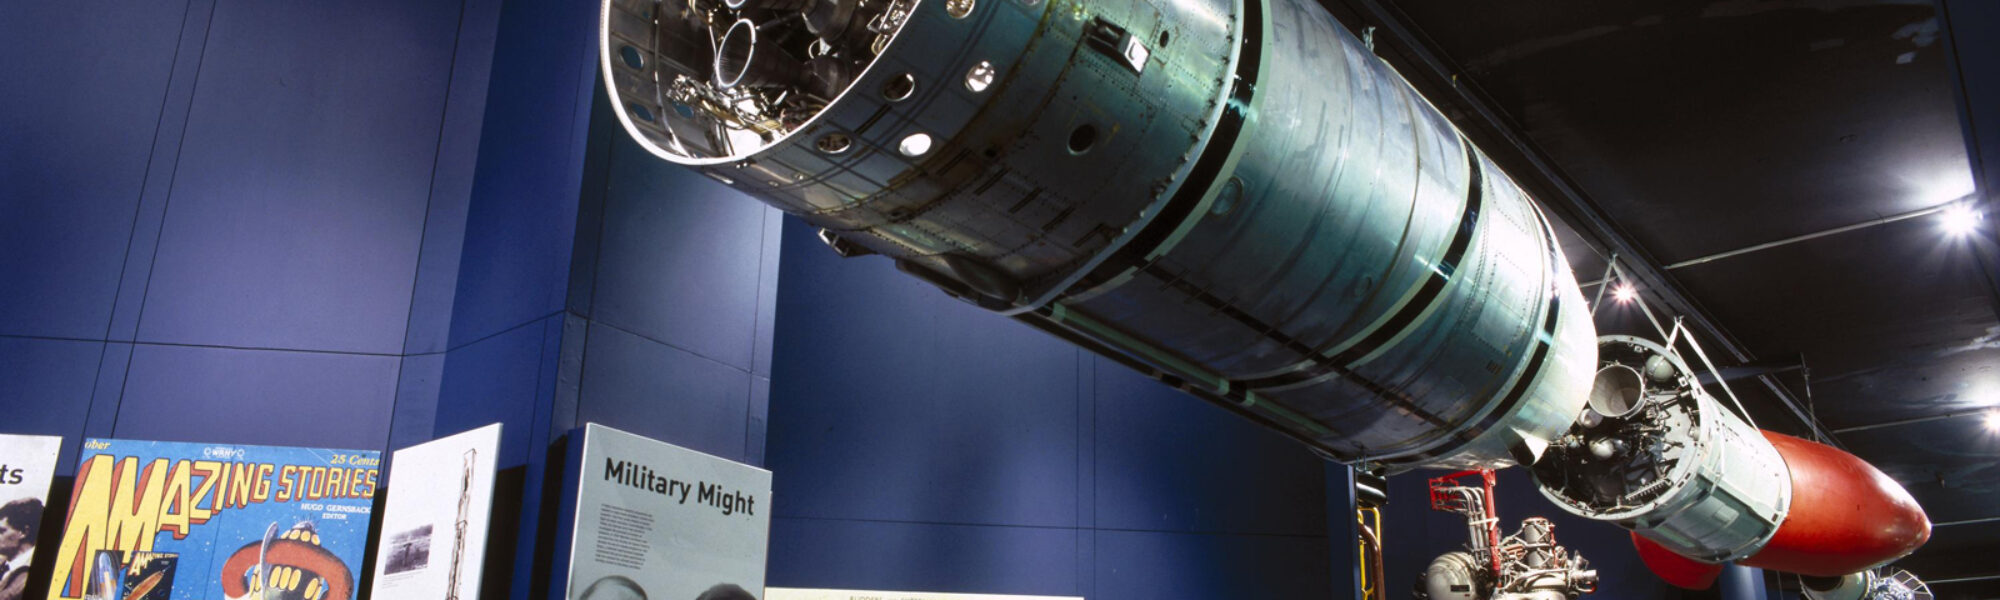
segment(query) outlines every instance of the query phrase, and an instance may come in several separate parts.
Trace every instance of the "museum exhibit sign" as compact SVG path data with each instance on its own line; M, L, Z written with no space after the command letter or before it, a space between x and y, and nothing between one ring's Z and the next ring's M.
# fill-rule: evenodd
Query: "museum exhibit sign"
M42 521L46 502L62 441L61 437L32 435L0 435L0 600L18 600L23 597L30 566L36 551L37 533Z
M377 546L371 597L379 599L417 598L451 600L478 598L491 514L496 463L502 425L497 423L393 452L380 538Z
M347 600L355 597L356 572L364 556L379 473L380 453L375 451L147 441L90 438L85 441L48 594L48 599L177 600L242 599Z
M556 585L566 599L603 600L638 598L681 598L707 600L752 600L763 597L770 518L771 475L770 471L592 423L570 433L564 512L566 577Z

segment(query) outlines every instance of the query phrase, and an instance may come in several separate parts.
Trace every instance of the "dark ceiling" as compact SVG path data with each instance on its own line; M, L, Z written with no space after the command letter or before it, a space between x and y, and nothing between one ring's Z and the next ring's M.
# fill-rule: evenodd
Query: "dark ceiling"
M1897 565L1933 581L1996 576L1936 586L1941 598L1993 598L2000 585L2000 441L1978 409L2000 405L2000 305L1979 253L1992 265L1992 223L1972 238L1946 236L1933 213L1675 268L1668 265L1938 207L1971 197L1975 176L1961 113L1961 71L1950 13L1929 1L1735 0L1704 2L1474 2L1462 0L1321 0L1351 27L1377 26L1377 49L1566 221L1569 256L1581 280L1598 280L1619 240L1622 266L1662 274L1638 287L1666 319L1677 313L1712 325L1721 340L1703 339L1722 364L1770 367L1768 376L1731 381L1761 427L1810 438L1811 430L1784 403L1816 415L1836 443L1878 466L1911 490L1936 524L1934 542ZM1652 332L1635 307L1606 303L1598 321L1606 332ZM1592 229L1590 213L1610 224Z

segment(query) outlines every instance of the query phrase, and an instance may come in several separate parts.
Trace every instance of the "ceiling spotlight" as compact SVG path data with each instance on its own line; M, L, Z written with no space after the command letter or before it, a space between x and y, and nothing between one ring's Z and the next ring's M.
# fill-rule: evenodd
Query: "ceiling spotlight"
M1621 284L1613 290L1613 296L1616 301L1620 303L1628 303L1637 298L1637 294L1635 288L1629 284Z
M1956 237L1970 234L1979 228L1982 218L1981 213L1968 203L1958 203L1947 208L1940 213L1941 227L1947 234Z

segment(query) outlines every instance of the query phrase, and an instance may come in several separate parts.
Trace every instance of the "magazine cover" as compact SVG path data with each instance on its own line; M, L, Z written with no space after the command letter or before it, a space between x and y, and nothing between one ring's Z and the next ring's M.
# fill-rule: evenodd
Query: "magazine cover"
M62 441L60 437L28 435L0 435L0 600L19 600L23 598L46 500Z
M382 519L382 542L378 548L371 599L471 600L478 597L488 529L501 424L496 424L394 451Z
M591 423L572 435L569 481L576 494L564 504L572 509L566 599L582 600L680 599L689 600L754 600L763 597L770 515L771 475L769 471Z
M353 600L364 552L378 476L379 452L368 451L99 439L87 439L77 466L72 499L49 590L48 600Z

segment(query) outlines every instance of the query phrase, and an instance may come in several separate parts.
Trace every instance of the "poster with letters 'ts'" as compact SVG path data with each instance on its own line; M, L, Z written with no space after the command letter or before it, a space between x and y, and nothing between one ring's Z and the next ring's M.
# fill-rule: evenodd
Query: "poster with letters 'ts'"
M28 578L48 494L62 441L61 437L30 435L0 435L0 600L22 600Z

